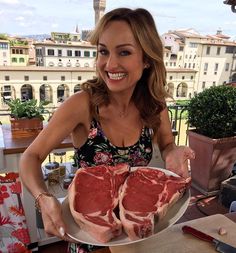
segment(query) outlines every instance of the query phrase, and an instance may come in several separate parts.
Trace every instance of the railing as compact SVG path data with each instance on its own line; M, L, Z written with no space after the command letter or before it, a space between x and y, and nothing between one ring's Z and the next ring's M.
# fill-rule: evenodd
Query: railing
M187 107L183 105L169 105L168 108L170 118L172 126L172 130L175 137L175 141L177 145L186 145L187 143L187 131L189 127L187 123ZM5 124L10 124L9 117L10 113L9 110L0 110L0 123ZM47 121L55 110L58 108L55 107L47 107L48 113L45 113L45 120Z
M187 145L188 140L187 136L187 132L189 128L189 125L187 121L188 115L187 106L185 105L169 105L168 108L169 115L172 126L172 131L177 134L175 134L175 141L177 145Z

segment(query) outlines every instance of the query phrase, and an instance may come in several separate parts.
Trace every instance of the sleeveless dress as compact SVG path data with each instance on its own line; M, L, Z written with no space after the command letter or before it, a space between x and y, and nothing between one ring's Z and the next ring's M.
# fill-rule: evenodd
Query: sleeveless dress
M103 131L99 122L93 119L91 123L88 139L86 141L80 148L75 148L75 158L79 167L84 167L95 166L103 164L110 165L115 165L119 163L127 163L130 167L139 166L147 166L150 161L152 157L153 150L152 143L152 129L145 127L142 128L141 134L139 139L134 145L126 147L118 147L114 145L108 140ZM68 253L77 253L79 252L84 253L91 252L102 247L84 244L69 243L68 248Z

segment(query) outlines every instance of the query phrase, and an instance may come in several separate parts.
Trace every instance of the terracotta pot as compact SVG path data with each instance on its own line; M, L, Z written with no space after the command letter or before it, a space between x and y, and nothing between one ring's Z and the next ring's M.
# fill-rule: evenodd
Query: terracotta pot
M189 142L189 146L194 150L196 154L196 158L190 161L192 182L193 186L201 192L206 195L211 195L216 193L220 190L221 182L227 179L230 175L232 171L233 166L236 160L236 136L227 138L214 139L198 134L193 131L188 131Z
M10 119L11 125L12 138L17 138L28 137L36 135L43 129L43 122L41 119L37 118L27 119L28 118L16 119L12 118Z

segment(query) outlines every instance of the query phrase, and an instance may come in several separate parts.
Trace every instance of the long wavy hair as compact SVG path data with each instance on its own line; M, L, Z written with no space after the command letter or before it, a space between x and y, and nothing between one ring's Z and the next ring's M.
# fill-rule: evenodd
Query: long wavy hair
M130 27L136 40L141 47L143 52L144 62L149 63L149 68L145 68L141 77L137 84L133 94L132 99L140 113L140 114L145 126L152 128L155 134L160 123L160 113L166 106L165 99L168 95L165 88L166 82L166 71L163 60L163 45L157 31L153 17L147 10L140 8L134 10L127 8L118 8L106 13L100 20L91 35L89 41L94 45L98 45L100 36L108 24L113 21L125 21ZM96 108L100 105L109 105L109 100L108 89L105 83L99 75L97 72L97 79L89 80L82 85L82 89L90 93L91 97L91 110L94 117L99 118Z

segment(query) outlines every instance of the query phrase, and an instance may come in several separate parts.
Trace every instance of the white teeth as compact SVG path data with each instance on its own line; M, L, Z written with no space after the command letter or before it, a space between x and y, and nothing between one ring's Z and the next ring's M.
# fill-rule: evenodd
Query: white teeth
M124 73L112 73L108 72L108 74L109 78L115 80L119 80L125 77L127 75Z

